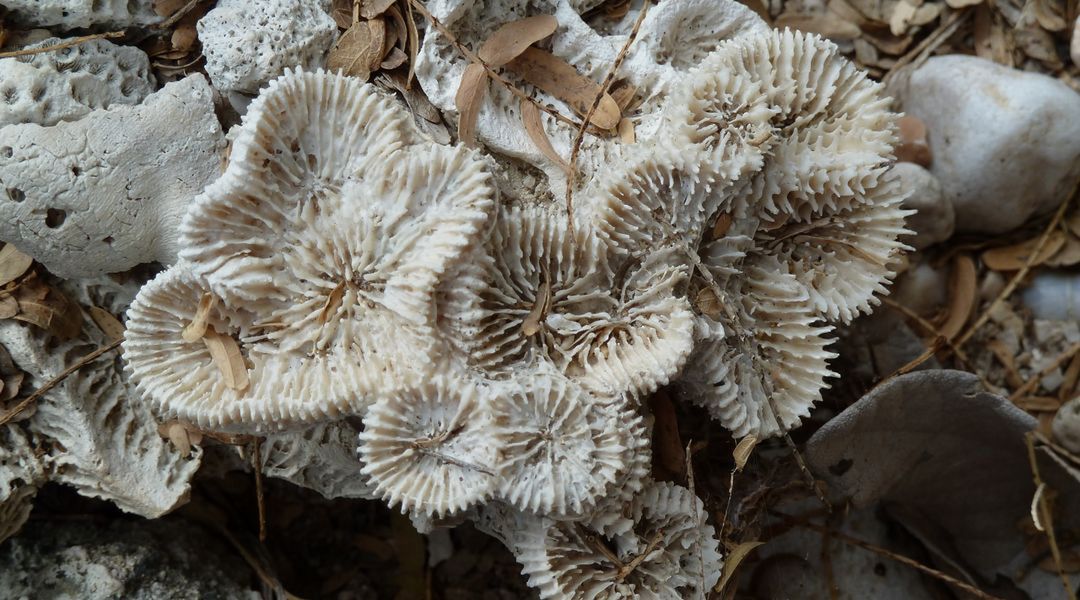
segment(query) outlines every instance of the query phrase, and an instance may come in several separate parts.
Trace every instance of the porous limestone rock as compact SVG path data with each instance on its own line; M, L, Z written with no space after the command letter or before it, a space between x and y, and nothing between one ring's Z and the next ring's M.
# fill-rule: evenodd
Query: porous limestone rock
M242 600L256 600L262 596L251 587L252 573L235 552L220 539L194 524L175 520L151 521L116 519L52 519L32 522L22 534L8 541L0 555L0 589L4 598L77 598L81 600L103 600L117 598L136 600L184 600L192 598L214 598Z
M919 165L909 162L895 163L892 169L893 174L899 178L899 186L906 195L902 207L918 211L907 218L906 226L915 233L907 242L918 250L946 240L951 236L955 228L955 215L951 200L944 195L941 184L933 174Z
M20 26L47 27L56 27L60 29L72 29L98 26L120 29L130 26L145 26L162 20L153 9L153 0L3 0L0 5L10 10L10 22Z
M0 59L0 126L22 123L35 123L46 126L63 121L74 121L97 109L119 104L138 104L154 91L154 79L151 74L147 55L139 48L114 44L106 40L94 40L56 51L10 58ZM50 46L65 41L58 38L49 38L30 47Z
M1080 95L1064 83L1046 75L1015 70L978 57L953 55L930 58L904 81L899 80L893 90L904 111L925 121L934 158L930 170L941 183L946 197L956 211L956 231L989 234L1011 231L1032 217L1052 211L1080 180Z
M76 278L127 270L140 263L156 261L168 264L176 261L179 223L191 200L220 173L224 138L213 111L212 90L200 74L167 85L137 106L117 106L92 112L80 120L44 127L35 124L7 125L0 132L0 239L14 244L61 277Z
M328 2L324 0L222 0L198 22L197 27L206 61L206 70L216 89L223 92L253 93L290 67L313 69L323 66L327 52L336 38L337 26L326 10Z

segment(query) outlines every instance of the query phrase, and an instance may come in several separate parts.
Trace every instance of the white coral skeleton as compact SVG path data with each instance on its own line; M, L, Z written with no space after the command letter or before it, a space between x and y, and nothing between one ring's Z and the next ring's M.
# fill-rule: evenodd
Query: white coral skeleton
M721 556L703 505L688 489L650 479L651 419L644 398L671 383L737 437L779 435L799 425L827 386L830 330L872 309L904 249L902 197L889 175L895 126L879 87L839 56L834 45L810 34L769 31L749 10L726 0L663 1L652 7L616 79L630 90L619 109L635 131L634 140L589 131L581 148L574 187L551 153L568 159L577 132L545 113L540 121L552 147L542 152L521 127L520 100L494 82L480 110L475 132L482 151L437 144L415 127L407 110L373 87L336 73L289 71L260 91L235 134L227 170L189 207L181 232L180 261L143 288L131 309L124 350L129 375L160 416L205 429L274 434L271 468L326 493L381 498L420 523L470 516L509 545L543 598L705 598L720 576ZM454 88L467 64L444 34L447 27L463 44L479 44L503 23L526 16L554 14L559 27L542 49L600 81L630 33L631 17L600 33L580 16L587 2L507 0L503 13L474 0L431 2L441 26L428 27L416 74L434 105L455 119ZM360 417L354 486L342 476L343 416ZM545 106L574 118L571 103L511 78ZM328 460L326 476L308 476L298 462ZM567 191L573 195L576 218L568 216Z

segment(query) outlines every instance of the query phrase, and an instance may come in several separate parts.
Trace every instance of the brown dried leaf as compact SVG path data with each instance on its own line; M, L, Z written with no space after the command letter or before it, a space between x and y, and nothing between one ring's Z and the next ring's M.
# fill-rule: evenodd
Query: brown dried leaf
M724 237L729 230L733 223L733 214L725 212L718 215L711 233L711 239L716 240Z
M1031 412L1056 412L1061 406L1061 402L1059 398L1051 396L1026 396L1016 400L1015 404L1026 411Z
M974 310L977 299L977 275L975 263L969 255L959 254L954 257L949 284L949 305L947 311L947 317L940 329L941 334L950 339L954 339L963 329Z
M208 321L210 313L217 303L217 297L209 292L205 292L202 296L195 314L191 322L181 331L181 337L185 342L192 343L204 337L208 329Z
M637 87L627 80L618 80L610 85L608 92L616 102L622 112L626 113L635 99L637 91Z
M686 475L686 453L682 443L673 402L666 392L661 391L654 394L650 399L649 403L655 420L653 436L654 458L654 468L659 467L661 472L660 476L667 474L680 479Z
M741 543L729 552L725 554L721 578L714 588L714 591L719 592L723 591L730 581L741 563L758 547L764 544L764 542L758 541L751 541Z
M534 47L529 47L519 56L507 64L508 68L519 74L529 83L567 103L578 114L583 117L587 114L600 90L600 85L582 75L571 65L552 54ZM619 106L609 94L605 93L591 119L591 124L603 129L610 130L617 126L621 117Z
M991 269L998 271L1015 271L1023 268L1030 256L1034 253L1040 238L1037 237L1020 243L988 250L981 255L982 262ZM1068 236L1063 231L1052 231L1041 253L1032 260L1032 266L1037 266L1047 261L1061 250L1065 244Z
M946 3L950 8L957 9L963 8L968 6L972 6L980 4L983 0L946 0Z
M171 38L171 44L173 49L185 53L191 50L197 40L197 32L195 24L191 22L182 22L174 28Z
M1065 243L1057 253L1044 263L1054 267L1066 267L1073 266L1080 263L1080 239L1072 235L1067 235Z
M14 295L19 307L19 314L13 315L15 319L26 322L45 330L63 341L77 336L82 326L82 312L80 306L58 290L51 287L37 280L25 283L15 290Z
M527 48L533 44L553 34L559 25L557 19L551 15L536 15L507 23L501 26L491 34L481 47L478 53L480 59L492 67L498 67L504 65L517 57Z
M9 243L4 245L0 252L0 286L5 285L14 280L20 277L28 270L34 260L29 256L20 252L14 245Z
M380 70L390 70L395 69L405 63L408 58L400 48L393 47L379 66Z
M973 43L976 55L987 60L994 60L994 54L992 38L993 34L994 22L991 9L987 4L982 4L974 9L973 26Z
M353 0L333 0L331 15L337 26L341 29L348 29L353 23Z
M782 14L776 20L776 27L781 28L787 27L808 33L813 33L836 40L851 40L857 38L861 35L861 29L854 23L846 20L838 14L823 14L819 15L797 14Z
M620 140L624 143L631 144L636 142L636 136L635 127L633 121L625 117L620 120L617 130Z
M715 320L719 320L723 315L723 308L719 299L710 287L705 287L698 292L695 298L695 306L699 312Z
M106 310L96 306L89 306L88 311L91 318L97 326L108 339L113 340L123 338L125 333L125 327L117 318Z
M211 355L212 360L221 373L227 387L241 392L249 386L249 379L246 365L239 346L236 340L230 336L220 334L213 327L209 327L202 338Z
M733 457L735 461L736 471L742 471L753 452L759 442L758 438L753 435L748 435L740 440L733 452Z
M373 19L383 14L389 7L393 5L396 0L361 0L360 16L366 19Z
M386 30L385 23L380 19L361 21L354 24L341 36L328 55L326 68L331 71L341 70L345 75L354 76L366 81L370 77L370 73L378 68L383 58Z
M0 296L0 319L6 319L14 317L19 311L18 303L14 297L10 295Z
M1065 17L1060 11L1061 8L1067 10L1064 3L1055 3L1049 0L1031 0L1025 7L1025 11L1030 10L1039 24L1045 31L1056 32L1064 31L1069 25Z
M188 432L184 425L177 421L159 425L159 433L168 439L182 456L186 458L190 456L192 445Z
M911 25L918 26L926 25L937 19L944 10L944 5L940 3L928 3L922 5L917 8L915 13L911 20Z
M459 113L458 134L459 139L464 145L472 147L476 145L476 139L475 128L481 107L486 97L488 89L487 73L483 65L472 63L464 70L455 98L455 105Z
M156 14L163 17L168 17L174 14L186 4L188 0L154 0L152 7Z
M924 122L913 115L904 115L897 120L898 130L900 141L895 151L897 161L914 163L924 167L929 167L933 159L932 154L927 138L927 132Z
M430 123L439 124L443 122L439 112L430 101L422 89L418 87L414 88L407 86L407 75L399 73L385 73L380 76L380 81L392 88L402 95L406 103L414 114L420 118Z
M522 98L520 106L523 124L530 139L537 147L545 157L549 159L565 172L569 173L571 167L555 150L543 126L539 109L532 101Z
M890 31L893 35L900 36L906 32L917 11L917 7L905 0L899 0L894 6L889 18L889 27Z
M894 36L888 30L882 31L864 30L862 34L862 39L866 39L879 50L886 54L894 56L902 55L911 45L915 38L910 33L903 36Z
M419 46L419 36L415 21L415 17L410 0L402 0L406 8L405 13L405 18L407 26L408 38L409 71L406 81L406 87L411 89L411 83L415 76L415 68Z

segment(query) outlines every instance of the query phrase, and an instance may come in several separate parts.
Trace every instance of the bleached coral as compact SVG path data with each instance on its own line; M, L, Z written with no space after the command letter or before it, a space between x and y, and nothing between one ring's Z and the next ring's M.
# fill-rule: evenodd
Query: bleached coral
M115 29L133 26L146 26L161 20L152 7L152 0L4 0L3 6L11 11L10 22L24 26L45 27L54 26L64 29L72 29L96 26L106 26Z

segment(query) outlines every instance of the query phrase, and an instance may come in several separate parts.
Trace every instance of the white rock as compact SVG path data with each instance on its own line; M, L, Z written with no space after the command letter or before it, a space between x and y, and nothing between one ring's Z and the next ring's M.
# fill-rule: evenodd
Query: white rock
M939 269L924 261L913 266L898 277L892 293L893 300L900 304L925 317L931 317L947 301L947 292L948 278L947 269Z
M891 170L900 180L900 187L908 195L903 204L904 208L917 210L916 214L906 218L906 226L915 232L915 236L904 240L918 250L946 240L952 235L955 227L955 218L954 209L950 200L944 196L941 184L933 174L915 163L899 162Z
M1080 65L1080 16L1075 21L1070 44L1070 56L1071 60L1074 65Z
M22 26L57 27L61 29L83 28L98 25L119 28L148 25L163 20L153 11L153 0L4 0L0 4L11 11L11 23Z
M1052 422L1052 430L1056 441L1073 453L1080 453L1080 397L1076 397L1060 407Z
M327 52L336 38L337 26L325 9L328 3L322 0L222 0L198 22L197 29L206 59L206 70L214 86L222 92L235 91L253 93L272 79L284 73L285 68L301 66L309 70L322 66Z
M931 58L894 89L904 111L925 121L934 158L931 168L955 208L957 232L1001 233L1015 228L1033 216L1051 211L1072 190L1080 175L1080 96L1065 84L1048 76L1010 69L979 58L955 55Z
M1061 321L1070 321L1080 319L1080 277L1073 273L1062 271L1043 271L1034 276L1029 285L1023 292L1022 296L1024 304L1029 308L1036 319L1043 319Z
M176 236L181 218L190 200L220 174L223 136L213 111L212 90L202 76L196 75L167 85L137 106L117 106L89 114L81 120L45 128L35 124L10 125L0 129L0 239L14 244L61 277L73 278L126 270L138 264L153 261L173 263L177 252Z
M52 125L62 120L75 121L93 110L116 104L138 104L154 91L154 78L150 73L149 60L145 53L136 47L120 46L104 40L96 40L56 51L0 60L0 126L22 123ZM33 46L48 46L63 42L58 38L50 38Z

